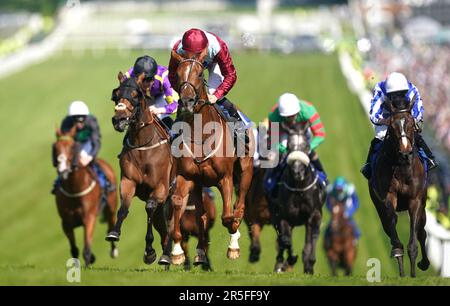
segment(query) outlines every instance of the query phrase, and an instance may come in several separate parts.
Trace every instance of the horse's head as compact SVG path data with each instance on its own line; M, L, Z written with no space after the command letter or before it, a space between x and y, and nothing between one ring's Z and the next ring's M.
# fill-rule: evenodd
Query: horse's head
M139 86L134 78L130 78L123 81L118 88L114 89L112 95L112 100L116 103L115 110L115 114L112 119L113 126L116 131L123 132L135 119L135 117L140 107L145 107L139 104L145 103L144 96Z
M284 127L283 128L288 131L288 148L289 154L287 158L289 169L293 178L298 181L302 181L305 177L307 169L310 163L310 159L308 155L310 148L306 135L307 126L300 123L297 123L290 128Z
M185 58L173 51L172 52L172 57L179 63L176 71L177 79L176 88L180 97L178 107L181 113L194 113L196 106L206 102L207 100L207 95L204 78L204 69L203 62L207 52L201 52L198 56L190 58Z
M63 180L67 179L69 175L72 170L73 158L75 158L74 154L76 144L74 138L76 134L76 126L73 126L69 131L63 132L59 129L56 130L56 136L57 140L53 145L53 155L56 160L53 161L57 169L58 174Z
M388 103L388 108L391 113L391 116L388 121L388 134L391 139L392 144L397 153L397 156L400 163L409 164L412 162L414 143L415 121L411 113L411 111L414 104L412 101L408 105L400 104Z
M331 228L333 232L338 232L345 218L345 206L344 202L335 200L333 200L331 204Z

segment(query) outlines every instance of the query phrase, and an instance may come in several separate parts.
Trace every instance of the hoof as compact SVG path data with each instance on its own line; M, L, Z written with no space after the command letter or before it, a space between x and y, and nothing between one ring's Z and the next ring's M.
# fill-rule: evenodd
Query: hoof
M206 256L198 255L197 254L194 258L193 266L194 264L194 266L203 265L208 263Z
M254 263L258 262L260 258L259 255L260 254L255 254L251 253L249 257L249 261L250 263Z
M396 249L392 249L391 253L391 257L402 257L404 254L404 250L399 248L394 248Z
M277 273L283 273L284 271L284 264L282 263L276 263L275 267L274 268L274 272Z
M152 252L147 253L147 251L145 251L143 259L144 263L148 265L152 264L156 259L156 253L153 249Z
M227 258L228 258L232 260L238 259L240 256L240 249L236 249L228 248L227 254Z
M119 256L119 252L118 248L115 248L111 250L110 253L110 257L114 259L118 257Z
M430 263L427 259L426 261L422 260L417 264L417 265L420 270L425 271L429 268L430 264Z
M185 257L184 253L177 255L173 255L172 253L171 257L171 261L173 265L182 265L185 261Z
M167 255L162 255L159 260L158 263L160 265L170 265L171 261L170 257Z
M113 231L109 233L108 234L105 238L106 241L115 242L119 241L120 239L120 234L114 231Z

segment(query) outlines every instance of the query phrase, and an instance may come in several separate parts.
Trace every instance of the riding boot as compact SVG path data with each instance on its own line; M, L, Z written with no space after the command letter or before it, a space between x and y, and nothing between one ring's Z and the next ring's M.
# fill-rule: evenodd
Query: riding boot
M225 121L233 124L234 138L236 144L238 139L244 139L246 145L249 143L249 138L246 132L246 128L235 107L227 98L223 97L213 105L218 112Z
M324 185L328 185L329 183L329 181L326 173L322 165L320 160L314 150L310 152L309 157L314 168L318 171L322 173L323 173L323 177L321 177L323 180Z
M371 171L371 158L376 145L381 142L382 142L380 139L376 138L374 138L371 142L369 151L367 157L366 162L363 166L360 171L364 176L365 178L369 180L372 174Z
M433 169L437 167L437 163L435 160L435 158L431 150L425 142L421 134L419 133L415 133L415 140L418 147L423 149L427 157L427 161L429 168L429 170Z

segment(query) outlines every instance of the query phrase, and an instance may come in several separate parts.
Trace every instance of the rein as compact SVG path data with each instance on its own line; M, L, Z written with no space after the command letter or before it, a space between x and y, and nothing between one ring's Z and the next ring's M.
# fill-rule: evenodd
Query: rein
M297 192L303 192L308 190L315 186L315 185L317 182L318 178L318 174L316 173L315 177L312 183L307 186L303 188L298 188L289 186L286 182L287 181L282 181L281 183L284 187L290 191Z

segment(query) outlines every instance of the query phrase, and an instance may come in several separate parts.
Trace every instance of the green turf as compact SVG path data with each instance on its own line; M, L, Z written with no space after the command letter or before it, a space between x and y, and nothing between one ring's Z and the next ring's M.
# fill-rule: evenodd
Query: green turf
M445 280L430 277L434 272L418 272L418 280L397 280L397 269L394 261L389 258L389 246L367 192L366 183L358 171L365 157L368 144L372 136L371 128L356 97L349 92L340 71L336 56L256 54L246 53L233 55L238 72L238 81L229 97L240 106L255 122L265 117L278 96L285 91L291 91L314 103L321 115L327 131L326 141L318 151L331 179L339 175L344 175L355 184L361 200L361 208L355 218L361 226L363 235L360 244L353 278L330 278L321 240L318 245L317 263L315 267L317 277L303 277L301 263L297 264L295 273L280 275L271 274L275 258L275 237L273 228L267 227L263 229L261 262L254 264L247 263L249 239L246 226L241 227L241 239L242 257L236 261L225 259L228 237L226 229L218 221L212 230L210 252L214 273L204 273L196 269L184 273L179 267L166 272L156 265L146 266L142 261L146 220L145 210L141 202L134 201L128 218L124 224L120 244L120 257L114 261L108 257L108 245L104 240L106 228L104 224L97 224L93 249L98 260L93 269L82 271L82 284L134 284L171 285L179 284L214 285L239 284L243 285L354 284L370 284L365 280L367 259L374 257L380 259L382 266L382 284L450 284ZM76 99L85 100L99 120L103 137L100 155L111 163L118 172L117 154L120 150L123 135L113 131L110 119L113 113L113 103L109 100L111 89L117 85L116 76L117 72L128 68L139 53L132 53L124 56L108 50L105 55L80 54L76 56L65 53L0 81L0 110L2 147L0 158L0 202L2 206L0 217L0 284L66 284L65 262L70 257L68 243L62 231L54 200L49 191L55 176L50 157L51 145L54 139L54 128L65 114L69 101ZM296 229L294 233L294 245L297 255L302 253L304 229ZM402 216L400 230L404 242L407 242L408 218ZM168 61L168 53L156 52L154 57L165 65ZM78 245L82 247L82 232L80 228L77 232ZM154 242L159 255L158 237ZM191 251L195 246L195 241L191 242Z

